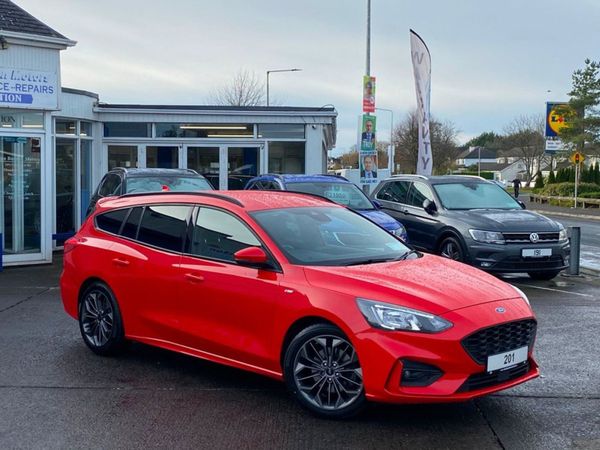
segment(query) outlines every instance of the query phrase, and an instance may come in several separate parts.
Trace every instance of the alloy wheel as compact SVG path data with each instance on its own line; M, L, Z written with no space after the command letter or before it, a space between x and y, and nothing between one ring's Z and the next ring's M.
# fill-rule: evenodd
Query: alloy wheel
M462 261L462 256L461 251L457 243L452 240L448 240L443 243L440 255L447 258L457 261Z
M114 311L110 300L104 292L98 289L95 289L88 292L83 301L81 322L83 333L87 341L94 347L101 347L105 345L112 336L114 323Z
M296 354L293 365L293 377L301 396L318 408L333 411L342 409L350 405L360 398L363 392L363 386L362 371L354 347L347 341L339 336L331 335L319 335L305 342Z

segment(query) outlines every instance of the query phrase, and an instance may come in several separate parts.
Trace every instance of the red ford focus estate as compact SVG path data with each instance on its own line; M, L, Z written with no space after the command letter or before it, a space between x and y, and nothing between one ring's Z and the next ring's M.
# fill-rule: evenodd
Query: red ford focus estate
M346 417L358 412L368 400L384 402L435 402L462 401L505 389L539 376L539 369L532 356L537 321L525 295L518 289L475 268L440 257L416 253L397 238L359 214L324 199L283 191L219 192L140 194L103 199L78 233L66 242L61 288L65 311L78 320L84 343L97 354L108 355L117 351L130 339L284 380L290 390L303 407L325 417Z

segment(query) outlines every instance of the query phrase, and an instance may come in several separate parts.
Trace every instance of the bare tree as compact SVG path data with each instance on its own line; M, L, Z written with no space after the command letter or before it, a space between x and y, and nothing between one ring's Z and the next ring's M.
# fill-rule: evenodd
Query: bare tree
M245 69L240 69L231 79L227 84L217 89L211 96L211 102L217 105L240 106L258 106L265 104L265 98L263 82L259 78L255 72L251 72Z
M504 154L517 157L524 163L526 174L526 182L530 183L536 173L540 168L545 159L545 142L544 135L545 121L542 115L522 115L512 120L504 129L504 135L500 140L500 147Z
M460 151L457 145L457 136L458 132L454 124L450 122L442 122L432 117L430 121L431 146L433 158L433 169L434 173L446 173L453 165ZM418 153L418 121L417 112L413 110L407 114L405 118L394 128L394 141L396 149L395 163L399 163L403 172L407 173L416 172Z

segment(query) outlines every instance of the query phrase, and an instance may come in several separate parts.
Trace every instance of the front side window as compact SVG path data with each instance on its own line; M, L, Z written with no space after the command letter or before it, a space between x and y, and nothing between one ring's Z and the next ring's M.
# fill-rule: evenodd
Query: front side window
M286 208L252 212L252 216L293 264L333 266L363 264L401 259L409 253L409 248L399 240L386 231L362 216L347 209L338 207L300 207L298 208Z
M494 183L466 181L459 183L435 184L434 188L442 204L446 209L455 210L486 209L521 209L521 207L511 195Z
M373 210L374 206L364 193L355 185L351 183L322 182L298 183L291 182L286 184L287 190L297 192L312 194L327 198L337 203L356 210Z
M97 228L104 231L114 234L118 234L124 219L129 211L129 209L120 209L111 211L98 215L95 220Z
M408 204L419 208L423 208L423 202L427 199L433 202L433 196L430 188L426 185L420 182L415 182L409 192L408 197Z
M247 226L237 218L230 214L213 208L203 207L199 211L193 231L190 253L197 256L234 262L234 254L238 251L245 248L255 246L261 246L260 242Z
M377 194L377 199L385 201L390 201L392 202L406 204L407 202L407 194L411 183L408 181L394 181L386 184Z
M192 206L174 205L150 205L145 208L139 228L137 240L143 243L156 247L176 252L181 252L183 247L184 238L187 226L187 218Z

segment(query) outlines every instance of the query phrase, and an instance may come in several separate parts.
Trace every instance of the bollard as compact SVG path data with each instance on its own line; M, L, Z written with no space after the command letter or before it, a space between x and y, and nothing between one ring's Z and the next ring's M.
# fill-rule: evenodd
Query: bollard
M578 227L569 227L570 255L569 275L573 275L575 276L579 275L580 267L580 256L581 234L581 228L577 226Z

